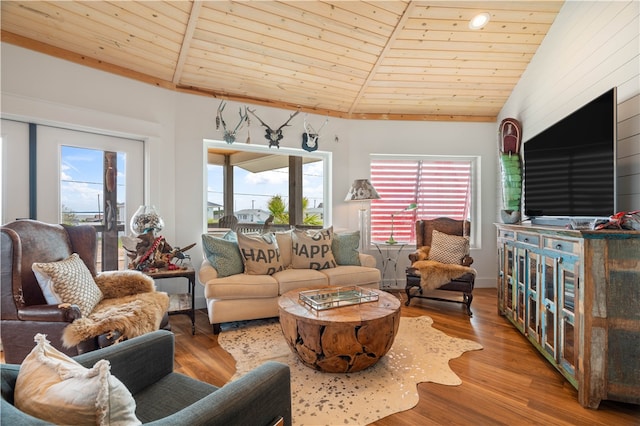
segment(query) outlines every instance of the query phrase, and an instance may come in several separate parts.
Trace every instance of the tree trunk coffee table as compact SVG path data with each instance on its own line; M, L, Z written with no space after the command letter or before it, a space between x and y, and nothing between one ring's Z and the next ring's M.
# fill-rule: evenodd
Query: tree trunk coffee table
M305 289L287 292L279 298L279 309L280 323L287 343L305 365L317 370L334 373L356 372L374 365L391 347L398 329L400 317L400 302L395 296L383 291L365 289L377 293L378 300L323 310L317 310L308 306L300 300L300 292Z

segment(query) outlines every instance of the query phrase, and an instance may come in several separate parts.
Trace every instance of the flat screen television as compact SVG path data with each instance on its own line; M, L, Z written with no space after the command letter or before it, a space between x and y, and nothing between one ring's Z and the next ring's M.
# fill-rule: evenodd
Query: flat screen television
M536 217L557 217L561 218L584 217L593 218L608 217L616 212L616 115L617 103L616 88L614 87L524 143L523 150L524 174L523 178L524 194L524 214L535 221Z

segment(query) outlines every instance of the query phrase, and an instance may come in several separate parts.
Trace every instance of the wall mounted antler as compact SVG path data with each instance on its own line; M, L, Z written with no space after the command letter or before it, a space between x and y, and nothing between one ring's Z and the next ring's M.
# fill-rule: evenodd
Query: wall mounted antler
M279 143L283 138L282 128L289 125L288 123L301 111L296 111L295 113L291 114L288 120L276 130L273 129L263 122L255 113L255 112L248 109L248 112L258 119L262 125L266 128L265 137L269 143L269 147L275 146L279 149Z
M309 124L308 124L305 116L303 125L305 132L303 135L302 148L309 152L314 151L318 149L318 141L322 128L328 123L329 119L327 118L317 131Z
M242 106L239 110L240 120L234 129L231 131L227 129L226 124L223 118L222 114L226 104L223 100L221 102L217 110L216 121L216 130L219 130L221 125L223 129L223 140L229 144L231 144L236 141L236 136L238 132L242 129L244 123L248 121L248 108L244 107L244 115Z

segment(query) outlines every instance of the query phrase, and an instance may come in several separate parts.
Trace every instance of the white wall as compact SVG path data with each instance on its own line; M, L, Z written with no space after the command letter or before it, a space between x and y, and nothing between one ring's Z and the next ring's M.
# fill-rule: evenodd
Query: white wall
M618 201L617 206L619 211L640 209L640 1L568 1L564 5L546 37L500 114L498 122L507 117L515 117L522 123L524 146L526 151L526 141L554 123L611 88L617 85L618 107L618 141L617 145Z

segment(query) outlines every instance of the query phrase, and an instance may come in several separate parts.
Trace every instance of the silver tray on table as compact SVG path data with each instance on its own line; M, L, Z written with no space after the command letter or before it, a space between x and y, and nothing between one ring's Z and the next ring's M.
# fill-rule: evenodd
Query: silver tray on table
M370 302L377 301L379 297L376 292L355 286L349 286L345 287L325 288L324 289L303 291L299 293L299 300L304 304L314 310L324 310Z

